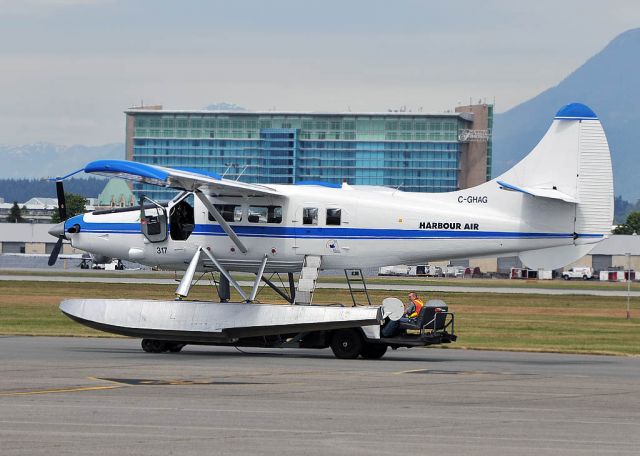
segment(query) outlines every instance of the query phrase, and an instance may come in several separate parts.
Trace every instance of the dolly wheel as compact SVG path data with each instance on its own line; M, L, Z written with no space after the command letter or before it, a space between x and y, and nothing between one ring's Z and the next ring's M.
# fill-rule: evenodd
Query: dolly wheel
M364 345L364 342L362 336L358 330L354 329L341 329L333 333L331 340L331 348L335 356L340 359L356 359L360 354Z
M360 354L364 359L379 359L383 357L387 350L388 346L385 344L365 343Z
M168 346L168 351L171 353L177 353L181 351L186 345L187 344L179 343L169 343Z
M167 343L163 341L150 339L143 339L141 343L142 348L145 352L150 353L162 353L168 350L169 348Z

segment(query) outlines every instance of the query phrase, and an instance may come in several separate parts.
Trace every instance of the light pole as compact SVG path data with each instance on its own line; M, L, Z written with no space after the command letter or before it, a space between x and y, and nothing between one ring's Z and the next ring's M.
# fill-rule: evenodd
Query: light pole
M627 262L627 301L626 318L629 319L631 318L630 309L630 297L631 275L631 260L630 262L631 254L626 252Z

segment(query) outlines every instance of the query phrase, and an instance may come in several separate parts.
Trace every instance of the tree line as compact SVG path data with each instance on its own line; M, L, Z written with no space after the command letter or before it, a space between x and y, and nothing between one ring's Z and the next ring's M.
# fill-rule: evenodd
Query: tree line
M54 182L44 179L0 179L0 197L4 198L5 202L16 202L23 203L34 197L43 197L56 198L56 191ZM75 194L81 195L87 198L96 198L103 189L107 182L106 178L90 177L88 178L73 178L69 179L64 182L65 190Z

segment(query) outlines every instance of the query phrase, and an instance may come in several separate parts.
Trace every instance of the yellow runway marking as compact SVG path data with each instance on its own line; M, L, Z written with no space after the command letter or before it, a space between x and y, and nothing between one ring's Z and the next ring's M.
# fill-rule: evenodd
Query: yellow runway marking
M126 385L112 385L108 386L79 387L69 388L65 388L42 390L24 391L10 392L0 393L0 397L3 396L20 396L27 395L46 394L61 393L76 392L89 391L108 390L120 388L124 387Z
M409 370L393 372L392 374L396 375L403 374L419 372L426 370L424 369L411 369L413 370Z
M125 383L119 382L115 380L102 378L91 376L87 378L90 380L100 382L107 382L112 383L119 386L130 386Z
M489 372L477 371L454 371L431 369L411 369L413 370L398 371L391 374L396 375L416 373L436 374L455 375L470 375L493 374ZM492 373L497 374L509 375L509 373Z

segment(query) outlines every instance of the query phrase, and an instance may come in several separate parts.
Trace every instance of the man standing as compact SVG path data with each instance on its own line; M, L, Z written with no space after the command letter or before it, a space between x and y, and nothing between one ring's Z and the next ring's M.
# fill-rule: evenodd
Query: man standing
M395 334L400 323L413 323L414 319L418 316L424 304L418 297L415 292L410 292L408 296L410 303L404 303L405 313L399 320L387 322L385 326L382 329L382 337L393 337Z

